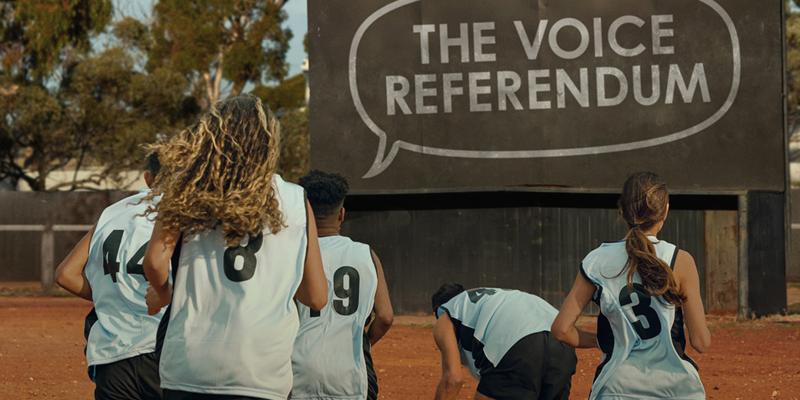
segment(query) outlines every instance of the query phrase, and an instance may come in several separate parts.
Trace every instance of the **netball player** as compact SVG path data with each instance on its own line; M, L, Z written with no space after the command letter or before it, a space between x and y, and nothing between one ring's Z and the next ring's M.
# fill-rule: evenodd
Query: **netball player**
M491 288L479 288L467 290L459 284L444 284L432 297L432 306L437 319L434 329L434 338L442 356L442 376L436 391L436 400L455 399L462 385L462 363L479 381L475 399L497 399L568 400L571 382L577 362L575 351L552 337L549 328L557 313L556 309L539 297L522 291Z
M624 241L605 243L586 256L572 288L552 326L552 332L560 340L576 347L587 340L577 332L574 324L588 302L594 298L600 308L597 337L604 357L597 369L590 399L652 399L656 398L705 399L705 394L696 366L685 352L684 320L688 330L690 343L697 352L704 352L710 344L710 333L706 324L696 265L690 254L657 237L668 214L669 202L666 184L655 173L644 172L631 175L625 183L618 203L620 212L629 229Z
M294 382L291 399L377 399L378 389L377 379L372 363L370 348L390 329L393 319L393 312L381 262L368 245L354 241L340 234L341 226L345 218L344 202L348 189L348 183L342 176L314 170L300 180L300 185L304 187L316 218L324 270L330 288L328 306L317 312L300 305L300 327L293 354ZM364 332L372 313L375 317Z
M156 345L156 332L163 313L148 315L145 297L148 286L142 268L142 261L154 224L153 218L144 217L144 213L151 202L144 200L150 192L146 190L119 201L104 210L95 225L72 250L56 270L57 283L69 292L93 302L94 307L86 320L86 356L90 376L95 383L95 399L161 399L161 390L159 384L158 359L154 352ZM146 185L151 186L160 168L158 157L150 153L144 175Z
M322 268L315 222L301 187L284 181L276 172L279 149L279 127L276 119L258 98L250 96L237 96L216 104L199 122L157 148L165 171L154 185L164 196L155 208L158 217L144 261L144 269L151 285L147 299L152 313L171 302L161 353L160 374L165 399L240 399L253 398L286 399L292 387L291 353L299 322L294 298L317 311L327 303L327 285ZM178 254L173 289L168 283L168 264L174 252Z

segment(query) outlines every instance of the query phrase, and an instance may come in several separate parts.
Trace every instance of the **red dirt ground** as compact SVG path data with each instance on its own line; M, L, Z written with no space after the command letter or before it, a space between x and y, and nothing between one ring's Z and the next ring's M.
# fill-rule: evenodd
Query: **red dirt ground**
M87 399L92 397L93 384L87 378L83 353L82 320L90 306L86 301L69 298L31 297L0 297L0 399ZM726 317L713 317L712 322L713 345L707 354L691 354L699 364L709 399L800 399L800 318L769 319L740 323ZM407 399L432 398L439 375L439 359L430 332L430 317L400 317L388 336L374 348L374 358L380 381L382 399ZM595 350L580 350L578 370L573 380L572 399L586 399L600 354ZM471 399L475 384L471 382L462 389L461 399Z

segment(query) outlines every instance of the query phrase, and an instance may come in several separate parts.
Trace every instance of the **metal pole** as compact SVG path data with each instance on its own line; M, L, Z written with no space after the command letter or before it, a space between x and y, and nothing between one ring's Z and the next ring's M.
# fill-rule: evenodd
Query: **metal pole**
M42 290L46 292L50 291L54 285L54 275L55 271L54 262L54 234L52 224L46 224L42 232L41 241L41 280Z

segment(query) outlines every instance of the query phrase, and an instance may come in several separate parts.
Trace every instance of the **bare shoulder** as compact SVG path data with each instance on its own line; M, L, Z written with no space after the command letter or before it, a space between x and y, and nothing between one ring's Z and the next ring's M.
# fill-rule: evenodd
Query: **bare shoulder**
M695 275L697 274L697 270L696 263L694 258L689 252L679 249L677 254L675 263L674 268L675 274L679 277L683 277Z

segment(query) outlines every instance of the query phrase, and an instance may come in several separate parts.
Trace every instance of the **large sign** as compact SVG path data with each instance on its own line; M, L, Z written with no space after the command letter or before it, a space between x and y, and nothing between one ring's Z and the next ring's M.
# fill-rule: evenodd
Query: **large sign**
M618 187L629 171L653 170L663 175L674 190L713 192L736 190L785 190L785 146L783 115L782 0L391 0L309 0L312 167L344 173L355 189L370 191L426 191L525 186L551 186L603 190Z

